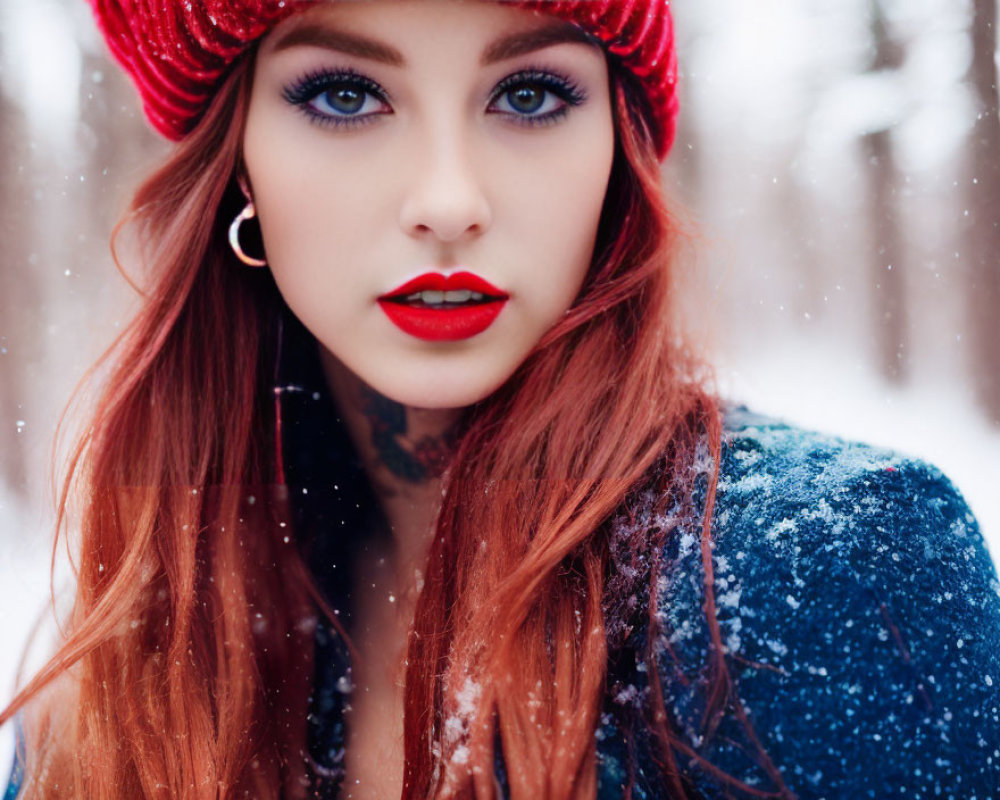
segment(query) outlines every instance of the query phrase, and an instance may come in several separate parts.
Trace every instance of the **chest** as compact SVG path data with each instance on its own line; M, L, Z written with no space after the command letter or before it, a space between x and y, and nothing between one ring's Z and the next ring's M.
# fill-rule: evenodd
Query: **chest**
M403 694L395 686L372 688L369 684L368 689L354 692L350 709L346 715L347 729L347 742L342 797L354 800L382 800L401 797L404 763L403 732Z
M402 596L396 581L388 581L382 570L375 569L359 574L359 582L352 622L351 633L357 652L351 666L351 691L344 709L345 737L343 797L353 800L381 800L401 797L404 760L403 734L406 635L412 611L406 597Z

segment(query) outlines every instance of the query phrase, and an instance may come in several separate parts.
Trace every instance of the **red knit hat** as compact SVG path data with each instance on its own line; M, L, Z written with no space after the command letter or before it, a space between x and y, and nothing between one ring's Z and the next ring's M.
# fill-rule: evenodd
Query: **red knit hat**
M252 43L289 15L315 4L319 0L89 0L113 55L133 78L142 97L145 113L154 127L169 139L180 140L195 126L228 66ZM665 157L673 140L678 106L676 92L676 56L669 0L504 0L516 6L536 9L576 24L599 39L640 80L650 102L659 157Z

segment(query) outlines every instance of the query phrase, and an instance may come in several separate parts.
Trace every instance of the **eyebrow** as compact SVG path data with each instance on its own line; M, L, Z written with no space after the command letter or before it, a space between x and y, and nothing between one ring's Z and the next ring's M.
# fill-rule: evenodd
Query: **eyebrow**
M315 46L379 62L396 67L403 67L406 63L402 53L390 45L355 34L342 31L317 21L310 21L295 26L274 45L273 52L277 52L297 46ZM575 25L560 22L527 31L509 34L491 43L481 55L480 66L486 66L559 44L568 43L583 43L597 45L599 41Z
M575 43L598 44L598 40L578 27L569 23L554 23L532 30L507 35L490 44L481 56L480 65L485 66L548 47L565 43Z

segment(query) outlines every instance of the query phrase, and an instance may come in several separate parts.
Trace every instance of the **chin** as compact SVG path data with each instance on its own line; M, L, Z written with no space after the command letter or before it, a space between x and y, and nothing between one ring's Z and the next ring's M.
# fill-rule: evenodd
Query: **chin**
M463 408L482 401L494 392L507 379L506 375L490 380L485 376L471 376L467 373L454 376L437 374L426 374L422 376L373 376L368 382L371 387L388 398L409 407L438 410Z

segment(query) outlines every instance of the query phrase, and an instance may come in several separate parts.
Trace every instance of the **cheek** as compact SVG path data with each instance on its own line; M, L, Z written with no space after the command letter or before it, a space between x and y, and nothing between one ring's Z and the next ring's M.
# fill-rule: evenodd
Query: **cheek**
M285 300L296 314L306 322L311 317L325 317L328 325L333 309L349 314L351 307L345 300L350 290L378 294L377 274L372 269L376 211L359 215L358 208L372 209L376 200L373 184L351 173L351 166L330 164L330 158L308 158L299 150L296 158L269 160L264 170L253 174L255 199L269 266Z
M339 189L339 185L324 178L325 173L308 159L297 158L293 159L270 159L263 170L253 172L253 190L267 253L273 268L279 268L290 259L298 260L309 253L321 258L323 250L328 250L333 242L349 245L350 239L341 235L341 229L347 229L348 212L351 204L348 193ZM311 165L310 171L302 169L304 165Z
M377 163L357 157L349 147L331 147L328 137L320 136L295 115L278 111L262 101L259 111L252 106L244 144L244 156L251 181L269 263L277 278L293 269L326 267L359 251L377 211L377 203L386 201ZM373 211L359 216L358 208Z
M598 225L606 192L611 159L593 161L593 154L603 151L590 149L591 160L572 163L566 168L550 174L547 180L537 182L533 192L522 191L519 214L524 231L521 238L527 248L534 249L529 258L537 267L533 275L533 287L546 296L552 308L552 322L573 304L592 260ZM588 164L588 169L571 168L580 163Z

